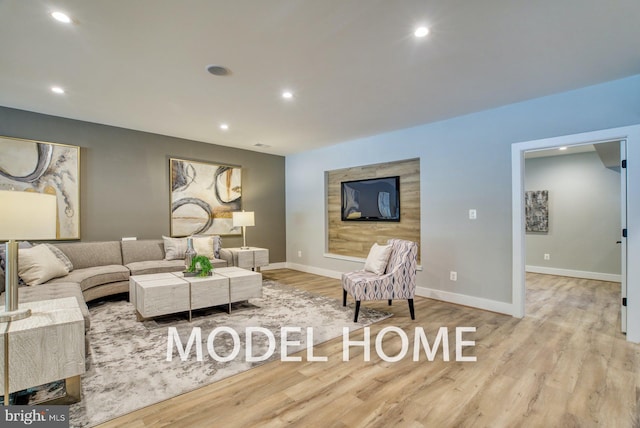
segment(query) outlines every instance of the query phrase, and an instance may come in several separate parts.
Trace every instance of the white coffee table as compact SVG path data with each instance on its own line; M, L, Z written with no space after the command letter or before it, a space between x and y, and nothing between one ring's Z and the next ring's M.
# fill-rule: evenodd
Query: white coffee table
M262 297L262 273L251 271L237 267L228 267L226 268L219 268L215 270L215 273L228 278L229 282L229 303L244 301L249 299Z
M204 277L185 277L182 272L165 273L130 276L130 301L134 304L139 320L181 312L188 312L191 322L192 310L223 305L227 305L230 314L232 303L262 296L262 274L235 267L228 268L216 268L212 276Z
M61 299L47 300L20 304L20 308L30 308L33 313L30 317L8 323L0 323L0 349L5 350L5 341L8 336L9 350L8 368L9 380L9 392L15 392L65 379L67 396L49 402L49 404L68 404L79 401L81 397L81 382L80 377L85 371L85 342L84 319L75 296ZM5 374L5 352L0 352L0 371ZM0 375L0 391L5 391L4 377Z

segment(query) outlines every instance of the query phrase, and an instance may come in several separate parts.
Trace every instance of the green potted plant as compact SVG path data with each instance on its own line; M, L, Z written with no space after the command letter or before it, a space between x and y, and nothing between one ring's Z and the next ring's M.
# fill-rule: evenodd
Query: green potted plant
M198 255L192 258L191 264L187 270L187 272L201 277L205 277L211 275L211 272L213 269L212 265L209 259L206 256Z

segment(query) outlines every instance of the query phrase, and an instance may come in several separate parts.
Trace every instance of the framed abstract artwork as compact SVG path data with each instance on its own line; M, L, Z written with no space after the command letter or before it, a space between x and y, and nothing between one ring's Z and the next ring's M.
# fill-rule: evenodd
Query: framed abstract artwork
M57 197L57 228L56 235L58 240L69 240L80 239L80 147L54 143L0 136L0 189L6 190L27 191L52 194Z
M547 190L542 190L538 191L525 191L525 216L526 232L540 232L547 233L549 230L549 196Z
M170 226L171 236L178 237L197 234L212 235L241 235L240 228L234 229L232 222L232 212L241 210L242 195L241 176L241 168L236 166L222 165L197 161L170 158L170 209L171 213Z

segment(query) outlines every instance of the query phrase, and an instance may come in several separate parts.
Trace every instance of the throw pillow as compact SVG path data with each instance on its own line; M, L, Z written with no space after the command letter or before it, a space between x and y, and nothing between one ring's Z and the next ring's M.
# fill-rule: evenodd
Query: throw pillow
M220 236L218 235L214 235L213 238L214 254L214 258L219 259L220 259L220 251L222 247L222 241Z
M38 245L34 247L26 249L20 249L18 259L18 274L24 280L27 285L38 285L46 282L51 279L67 275L69 271L66 267L46 245Z
M187 238L172 238L163 236L165 256L165 260L183 260L185 257L185 253L187 249Z
M43 244L45 245L49 248L60 261L67 267L68 271L69 272L73 271L74 268L72 263L69 259L64 252L57 247L53 245L49 244Z
M378 275L382 275L385 271L391 252L391 245L379 245L375 242L371 248L365 263L364 270L374 273Z
M5 269L6 269L6 245L4 244L0 244L0 268ZM18 244L19 249L27 248L31 248L33 246L27 241L20 241Z
M0 270L0 293L4 292L5 290L5 274L3 269L1 267Z
M213 240L214 242L213 236L209 236L205 237L192 237L194 249L198 255L202 255L210 259L214 259L214 249Z

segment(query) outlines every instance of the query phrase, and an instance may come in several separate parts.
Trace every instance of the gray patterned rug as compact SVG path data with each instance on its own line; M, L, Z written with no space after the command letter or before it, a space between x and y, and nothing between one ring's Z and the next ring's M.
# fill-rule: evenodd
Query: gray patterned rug
M342 335L342 327L349 327L352 331L386 318L392 315L362 307L358 323L353 323L353 306L342 307L341 302L265 280L263 284L263 297L232 305L231 314L227 314L222 307L194 312L192 324L187 321L185 313L142 322L137 322L132 304L123 300L101 302L90 307L91 316L90 347L87 372L82 376L82 401L69 407L71 427L90 427L144 407L201 387L267 362L280 358L280 330L282 326L301 327L303 334L287 334L288 340L301 340L299 348L289 347L289 354L306 347L306 327L313 327L313 342L317 344ZM207 337L213 329L220 326L229 327L237 332L242 342L239 355L229 362L218 362L210 356L207 350ZM262 327L272 332L276 340L276 351L266 362L247 362L245 356L245 327ZM186 361L182 362L174 345L172 361L167 361L168 327L176 327L184 347L194 327L200 327L202 332L203 361L197 361L194 345ZM218 356L229 355L234 346L229 334L216 334L214 348ZM253 334L253 356L264 355L269 348L265 334Z

